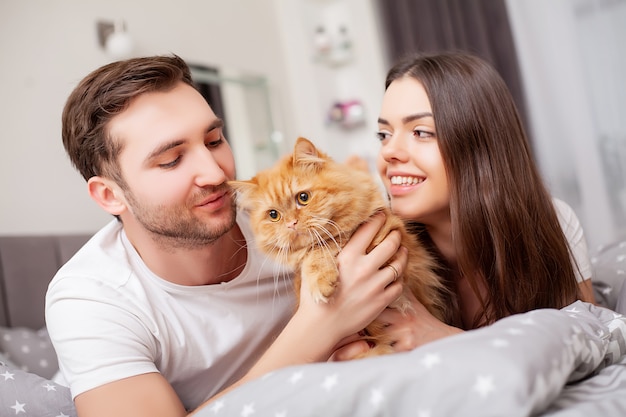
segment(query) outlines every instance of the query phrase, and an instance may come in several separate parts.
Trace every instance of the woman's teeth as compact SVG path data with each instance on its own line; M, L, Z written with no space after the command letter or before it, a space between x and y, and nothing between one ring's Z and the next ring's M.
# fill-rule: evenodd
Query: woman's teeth
M420 183L424 181L424 179L422 178L413 177L401 176L392 176L390 179L391 184L394 185L415 185Z

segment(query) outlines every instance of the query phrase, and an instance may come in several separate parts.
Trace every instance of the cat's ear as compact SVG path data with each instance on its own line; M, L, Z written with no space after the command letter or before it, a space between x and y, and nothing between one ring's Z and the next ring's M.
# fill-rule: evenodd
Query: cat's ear
M308 166L319 167L325 163L327 156L316 148L312 142L302 137L299 137L296 142L295 147L294 145L293 160L294 164L303 164Z
M231 180L226 183L234 190L235 194L235 198L239 206L245 209L248 206L252 204L251 201L252 201L251 196L253 192L257 189L258 185L255 181L251 180Z

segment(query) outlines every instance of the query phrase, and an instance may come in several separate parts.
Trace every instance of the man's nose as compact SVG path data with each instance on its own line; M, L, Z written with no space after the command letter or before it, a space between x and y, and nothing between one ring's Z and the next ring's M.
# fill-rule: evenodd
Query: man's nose
M217 185L224 183L228 179L226 174L215 157L212 152L205 148L201 152L200 150L196 164L196 182L198 186Z

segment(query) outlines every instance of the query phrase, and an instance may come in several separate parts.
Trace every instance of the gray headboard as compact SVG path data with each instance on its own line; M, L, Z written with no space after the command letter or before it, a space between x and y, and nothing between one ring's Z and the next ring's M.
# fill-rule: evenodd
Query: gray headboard
M67 235L6 236L0 236L0 326L17 327L23 326L33 329L38 329L44 326L44 307L45 295L48 284L56 272L92 235L85 234Z

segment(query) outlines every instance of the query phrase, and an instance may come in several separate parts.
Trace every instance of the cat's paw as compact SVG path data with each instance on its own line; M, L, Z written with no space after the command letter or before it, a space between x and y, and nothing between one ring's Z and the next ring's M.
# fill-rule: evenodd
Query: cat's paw
M313 299L316 303L328 303L330 298L334 292L336 287L336 283L330 282L326 280L321 280L311 287L311 295Z

